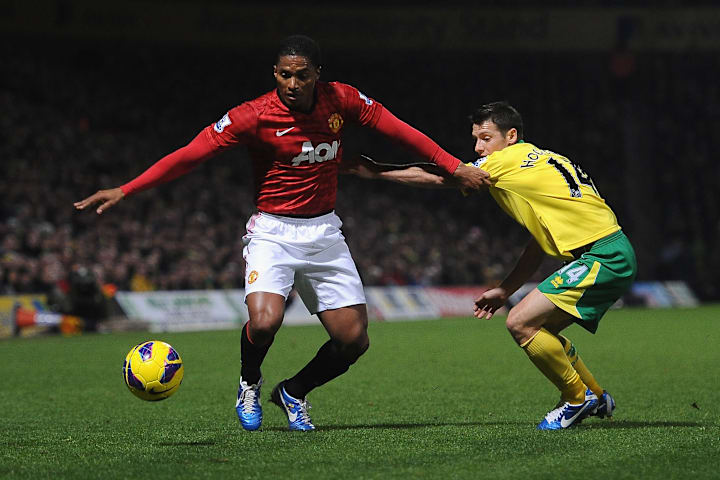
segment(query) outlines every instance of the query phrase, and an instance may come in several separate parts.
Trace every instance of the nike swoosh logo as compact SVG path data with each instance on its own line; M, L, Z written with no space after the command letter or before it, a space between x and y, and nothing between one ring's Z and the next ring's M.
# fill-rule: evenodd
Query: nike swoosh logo
M578 416L585 412L585 410L589 407L589 403L586 402L582 409L581 409L577 412L573 416L569 418L565 418L565 415L561 420L561 424L562 428L566 428L571 425Z
M154 387L150 389L149 393L152 394L159 394L164 393L168 391L173 389L175 387L172 387L164 389L158 389Z
M275 134L278 137L282 136L294 129L296 127L291 127L284 130L276 130Z

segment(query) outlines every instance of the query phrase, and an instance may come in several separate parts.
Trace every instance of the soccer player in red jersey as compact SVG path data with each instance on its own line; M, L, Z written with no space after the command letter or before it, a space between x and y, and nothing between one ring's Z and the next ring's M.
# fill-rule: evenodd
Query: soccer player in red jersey
M371 128L390 138L455 177L462 186L475 189L487 184L487 175L482 170L466 166L426 136L397 118L379 103L346 84L319 81L321 67L319 46L311 39L300 34L286 38L278 53L274 70L276 89L232 109L217 122L205 128L187 145L164 157L135 179L117 188L101 190L74 205L79 210L99 203L96 213L100 214L127 196L181 176L222 150L243 144L248 148L254 173L256 213L249 219L244 237L245 287L249 318L241 332L241 377L236 409L243 428L253 431L261 426L262 411L259 399L262 380L260 366L282 322L286 299L293 285L311 313L318 315L330 338L319 350L314 358L293 377L278 384L271 393L271 401L285 410L291 430L313 430L306 399L308 392L344 373L369 348L366 302L361 281L340 229L342 223L334 212L338 170L342 157L341 137L346 126L353 124Z

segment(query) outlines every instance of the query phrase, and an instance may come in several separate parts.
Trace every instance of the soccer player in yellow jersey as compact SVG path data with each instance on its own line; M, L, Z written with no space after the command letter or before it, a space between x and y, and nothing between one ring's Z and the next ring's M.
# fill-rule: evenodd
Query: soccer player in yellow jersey
M630 287L636 275L637 265L633 248L621 229L613 212L600 195L591 179L580 166L564 156L523 141L523 121L518 111L505 102L494 102L480 107L472 116L472 134L475 140L475 150L480 158L471 164L486 171L490 181L489 191L501 208L530 232L532 236L517 263L500 285L487 291L475 301L474 314L477 318L490 318L535 272L546 254L565 261L565 265L547 278L510 310L505 324L512 336L534 364L561 391L561 402L545 416L537 428L543 430L567 429L588 416L611 417L615 406L614 398L599 385L580 357L571 341L559 332L575 322L594 334L602 316ZM452 179L417 166L389 170L361 163L348 167L350 172L366 178L379 178L417 186L458 186Z

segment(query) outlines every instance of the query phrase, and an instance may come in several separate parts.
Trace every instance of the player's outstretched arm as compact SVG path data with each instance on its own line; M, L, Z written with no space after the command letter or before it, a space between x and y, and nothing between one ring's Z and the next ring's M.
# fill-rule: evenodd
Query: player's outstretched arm
M453 177L445 174L433 163L425 162L407 165L390 164L377 162L364 155L349 161L344 161L341 165L341 173L353 174L365 179L380 179L413 186L431 188L457 188L459 185Z
M82 210L97 203L101 204L95 213L100 214L116 204L127 195L151 188L155 186L172 180L187 173L212 156L218 149L211 144L203 130L187 145L175 151L159 160L139 176L122 186L115 188L99 191L83 200L74 203L75 209Z
M375 126L376 130L391 139L401 144L421 157L436 165L444 172L456 178L462 187L472 190L477 190L484 186L491 185L489 174L481 169L467 167L458 159L441 148L438 144L421 132L396 117L388 110L384 108Z
M517 263L513 269L498 287L486 291L476 300L473 308L475 316L480 319L484 318L491 319L495 312L506 304L509 297L527 281L539 267L545 255L542 249L534 238L531 238Z
M457 184L452 177L448 177L441 175L432 173L421 167L415 166L405 168L396 170L391 170L377 173L376 178L395 182L412 186L430 188L457 188Z

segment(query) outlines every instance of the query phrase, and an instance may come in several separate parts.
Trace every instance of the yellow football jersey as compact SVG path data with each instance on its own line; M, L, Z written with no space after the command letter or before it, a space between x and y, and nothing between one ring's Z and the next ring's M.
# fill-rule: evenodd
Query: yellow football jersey
M563 156L522 141L467 165L477 166L488 172L493 185L488 189L501 208L529 231L547 254L562 259L572 258L570 251L606 236L620 229L615 215L599 194L589 176L578 166Z

